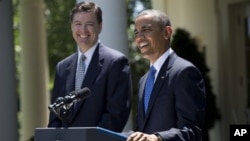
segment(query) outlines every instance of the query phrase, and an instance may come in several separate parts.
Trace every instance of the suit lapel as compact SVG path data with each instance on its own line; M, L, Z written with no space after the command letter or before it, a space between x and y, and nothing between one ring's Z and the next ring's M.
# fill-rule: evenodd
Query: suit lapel
M158 94L159 94L162 87L165 81L168 79L169 71L171 68L175 60L176 56L176 55L173 51L173 53L169 55L169 56L166 60L161 68L154 85L150 99L149 104L148 110L146 116L145 114L145 118L143 128L143 130L145 126L149 116L151 113L152 108L154 104ZM145 84L144 85L145 87Z
M77 53L73 56L72 60L68 65L67 67L66 65L66 77L67 75L66 82L66 94L68 94L74 90L75 84L75 76L77 64L77 59L78 55Z
M148 71L147 74L144 75L140 81L139 85L140 84L138 95L138 100L139 98L138 108L137 119L140 119L138 120L137 120L138 128L137 126L138 130L138 131L142 131L143 127L142 125L144 125L145 114L144 109L144 105L142 104L144 104L143 100L144 96L144 91L145 87L146 79L148 75Z
M102 47L99 43L94 53L91 61L87 71L83 82L83 86L81 87L86 87L91 88L93 84L96 80L97 76L99 75L103 64L104 58L101 54Z

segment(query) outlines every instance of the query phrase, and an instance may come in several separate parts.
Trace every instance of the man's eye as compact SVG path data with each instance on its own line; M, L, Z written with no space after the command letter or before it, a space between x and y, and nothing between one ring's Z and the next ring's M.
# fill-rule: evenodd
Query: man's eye
M95 24L93 23L88 23L85 25L89 26L93 26Z
M81 23L75 23L75 25L81 25Z
M144 28L143 31L149 31L151 29L148 28Z

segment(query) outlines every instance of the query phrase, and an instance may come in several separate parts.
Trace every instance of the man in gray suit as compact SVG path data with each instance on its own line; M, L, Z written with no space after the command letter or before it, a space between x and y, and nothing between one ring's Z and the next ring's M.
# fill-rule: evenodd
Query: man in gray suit
M77 44L78 48L77 52L60 61L57 65L52 98L50 102L54 103L58 97L62 97L77 89L88 87L91 91L91 95L86 99L75 104L68 110L61 109L59 116L52 112L50 112L49 122L48 127L93 127L97 126L118 132L122 131L128 119L131 105L131 76L129 63L127 58L121 53L102 44L99 40L99 34L102 29L102 11L100 7L94 3L85 1L79 3L72 9L70 18L71 24L72 35ZM66 121L62 122L59 117L61 117ZM81 58L83 58L83 63L81 62ZM79 75L77 74L83 72Z
M172 31L170 20L165 13L157 10L145 10L138 15L135 20L135 42L143 57L150 61L150 71L145 74L140 80L139 85L139 94L138 109L136 119L136 128L134 133L130 134L127 141L201 141L205 112L205 93L204 82L201 74L197 68L188 61L181 58L171 49L170 42Z

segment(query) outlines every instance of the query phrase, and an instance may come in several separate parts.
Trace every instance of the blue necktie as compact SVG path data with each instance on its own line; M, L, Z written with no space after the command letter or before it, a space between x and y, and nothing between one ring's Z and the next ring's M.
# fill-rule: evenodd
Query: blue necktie
M156 69L152 66L151 66L146 82L145 86L144 99L144 108L146 114L147 110L151 94L154 84L155 75Z

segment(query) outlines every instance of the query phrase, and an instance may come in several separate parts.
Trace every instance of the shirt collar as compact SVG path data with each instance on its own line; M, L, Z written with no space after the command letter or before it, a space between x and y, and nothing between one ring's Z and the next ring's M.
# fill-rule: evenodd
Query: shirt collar
M81 52L78 46L78 63L79 61L79 60L82 54L84 54L86 58L86 60L88 63L91 59L94 53L95 49L96 49L98 44L99 44L99 41L97 42L84 53Z
M151 67L153 64L154 68L158 71L157 72L156 71L157 75L162 66L165 61L168 57L173 51L170 47L166 52L161 55L155 62L155 63L150 65Z

